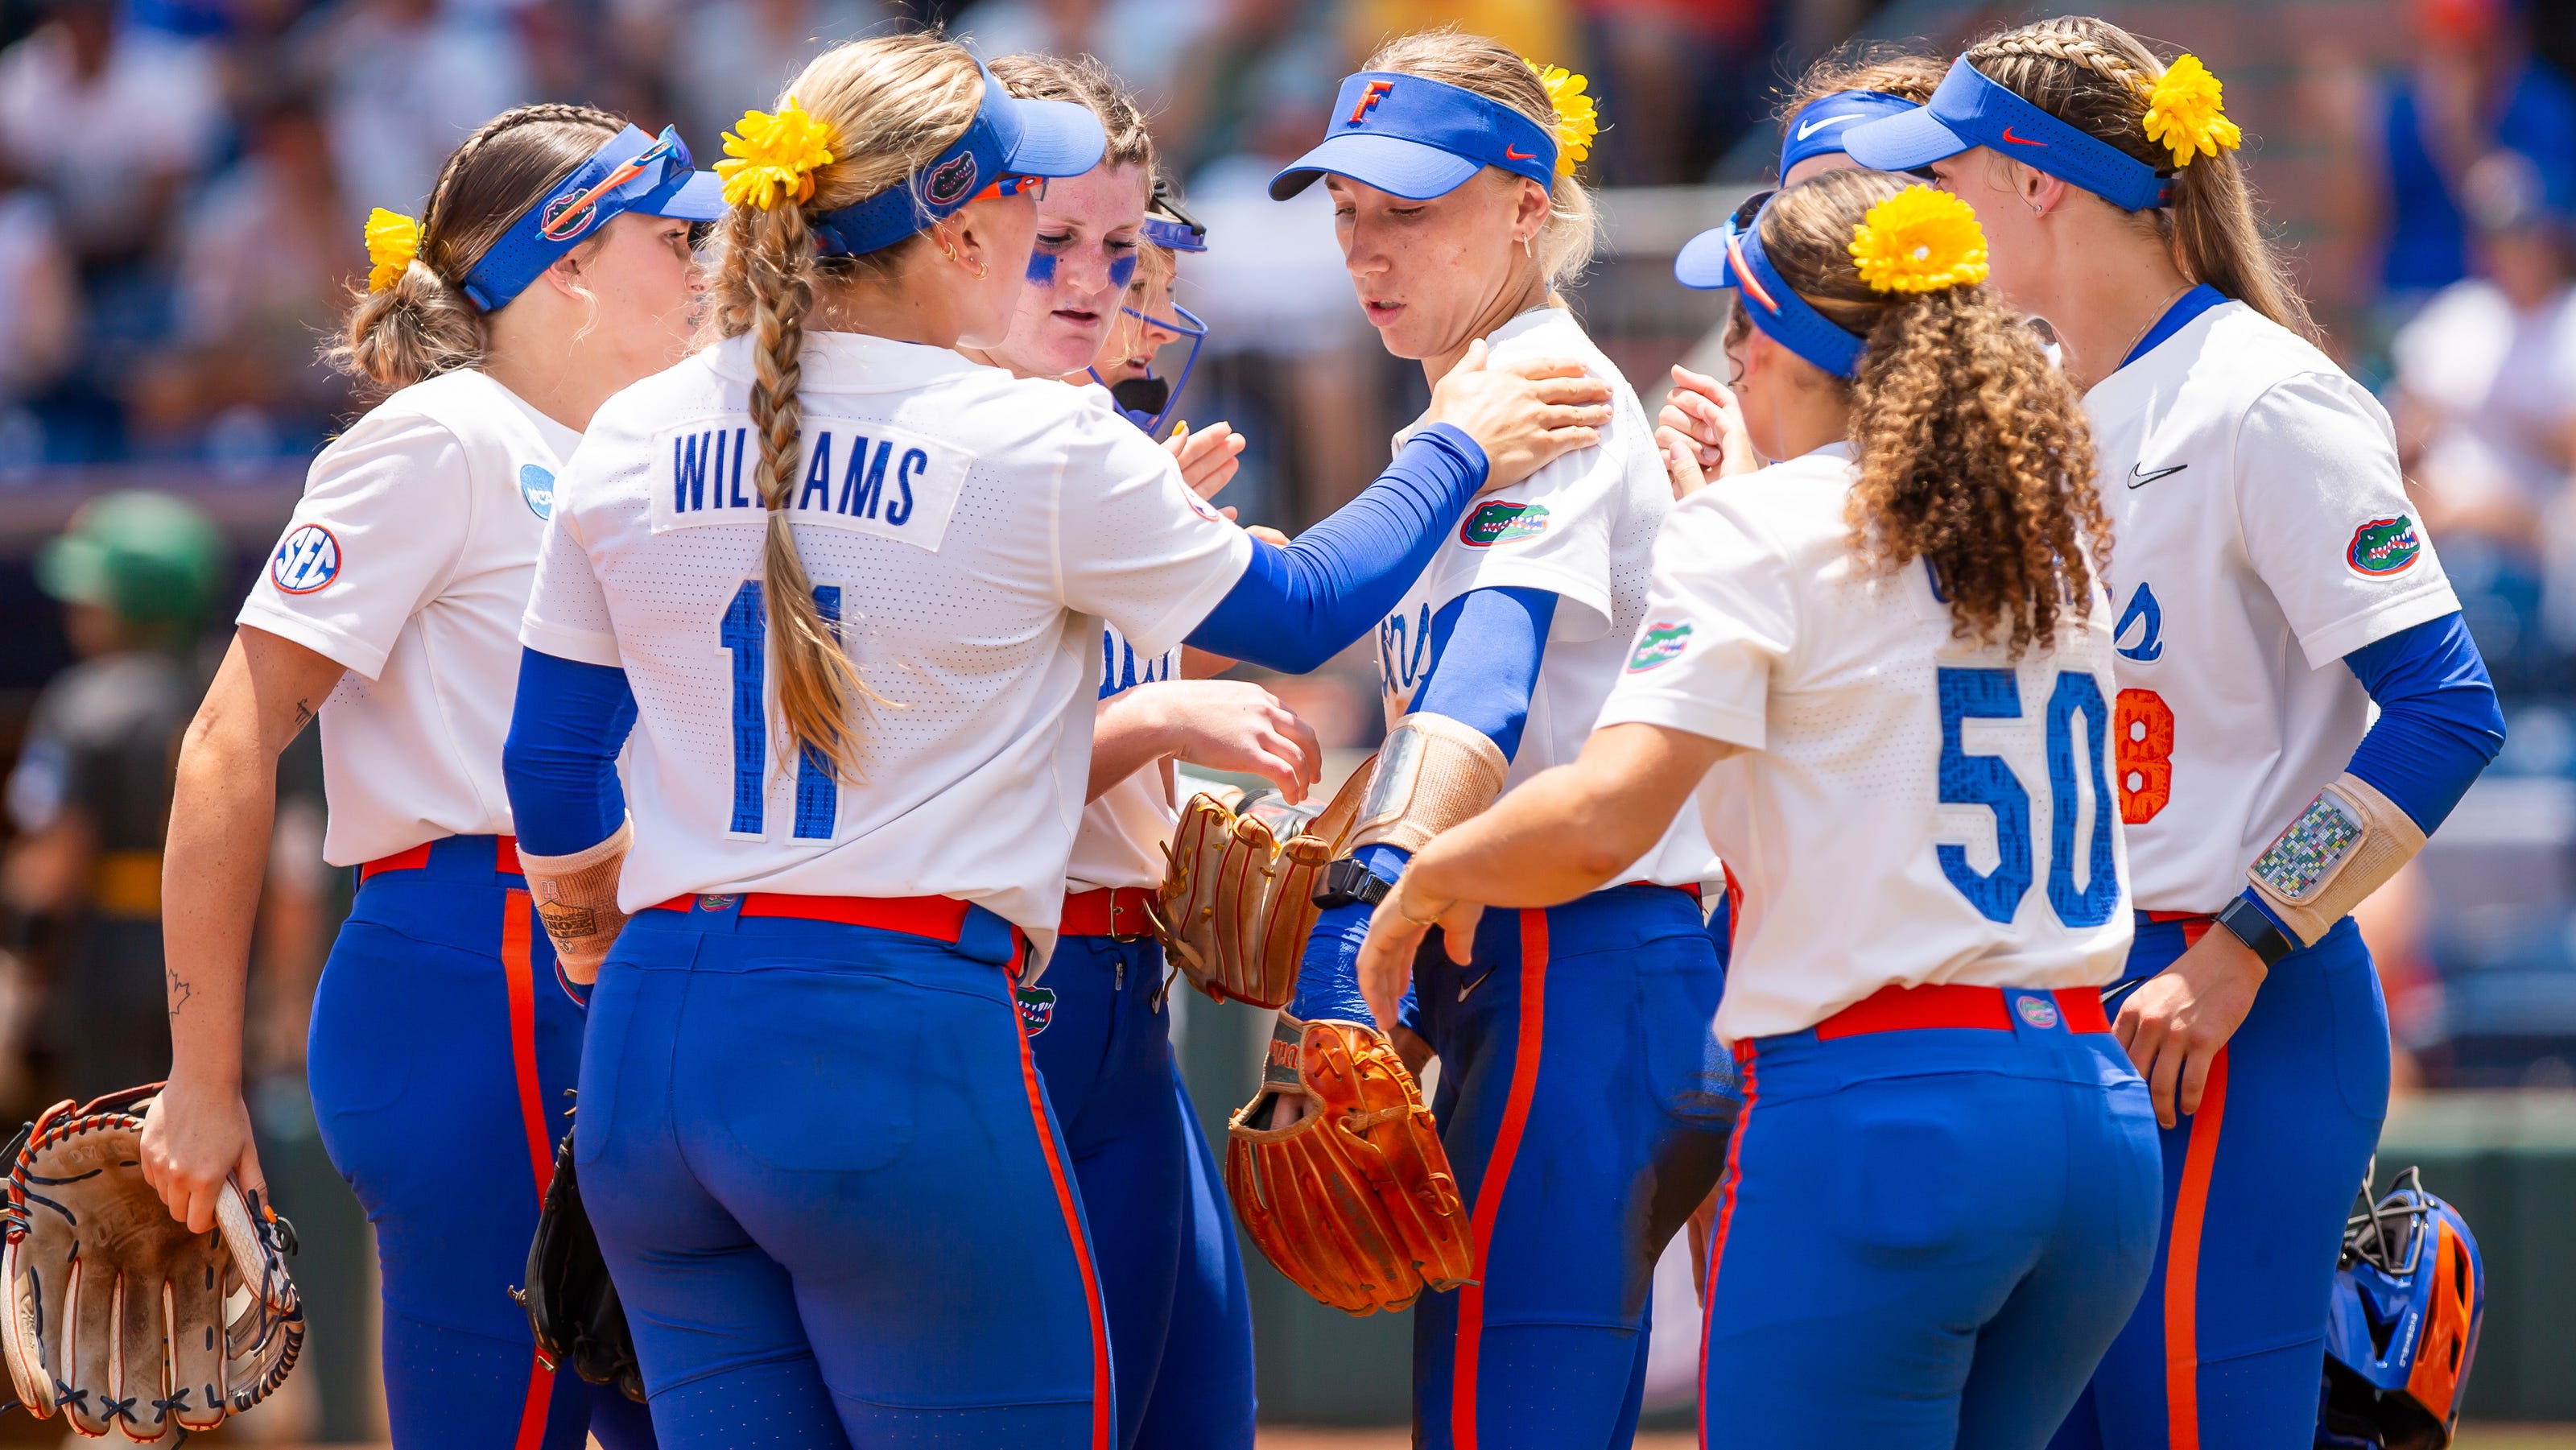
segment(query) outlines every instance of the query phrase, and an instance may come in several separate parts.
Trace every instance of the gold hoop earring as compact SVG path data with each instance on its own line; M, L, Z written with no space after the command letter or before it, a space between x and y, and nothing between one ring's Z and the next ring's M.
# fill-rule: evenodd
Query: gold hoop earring
M941 244L944 255L954 264L964 268L969 265L965 258L961 257L954 247L943 238ZM979 282L985 280L989 273L988 265L983 263L979 258L975 262L970 273L971 279Z

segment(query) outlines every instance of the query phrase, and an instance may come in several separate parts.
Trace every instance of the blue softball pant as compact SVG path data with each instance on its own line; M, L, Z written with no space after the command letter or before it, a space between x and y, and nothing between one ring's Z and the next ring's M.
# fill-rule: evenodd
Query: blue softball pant
M1108 1450L1114 1421L1106 1331L1079 1202L1013 999L1020 939L999 916L968 906L955 941L837 922L743 914L744 897L698 896L689 910L646 909L627 923L593 994L575 1146L586 1204L627 1312L661 1444L674 1450L904 1450L918 1447Z
M392 1441L406 1450L580 1450L591 1433L612 1450L653 1445L647 1414L615 1390L547 1371L538 1360L529 1321L508 1290L520 1284L582 1051L583 1004L560 975L507 841L481 836L447 838L368 867L318 984L310 1028L308 1079L325 1148L376 1230L383 1304L382 1360Z
M2391 1047L2384 1002L2373 962L2355 924L2347 917L2311 947L2285 956L2268 974L2246 1019L2213 1063L2199 1112L2162 1131L2162 1237L2147 1291L2053 1443L2053 1450L2262 1450L2308 1445L2315 1431L2326 1318L2347 1215L2367 1173L2386 1111ZM2122 990L2165 969L2210 927L2207 918L2141 922Z
M1433 1105L1470 1219L1477 1283L1423 1297L1415 1312L1415 1446L1430 1450L1619 1450L1632 1442L1643 1390L1653 1268L1665 1244L1716 1184L1735 1107L1731 1067L1711 1031L1721 982L1696 899L1675 888L1626 885L1547 910L1487 911L1479 927L1471 965L1453 964L1436 932L1416 959L1414 1027L1435 1047L1441 1068Z
M1019 992L1033 1052L1066 1142L1091 1234L1108 1324L1118 1407L1117 1444L1124 1450L1251 1450L1255 1439L1255 1391L1250 1309L1244 1269L1222 1180L1173 1058L1163 952L1151 938L1060 936L1041 983Z
M1811 1030L1748 1042L1740 1064L1745 1101L1721 1194L1709 1269L1701 1443L1793 1450L2039 1450L2072 1405L2147 1281L2155 1246L2157 1158L2147 1091L2108 1030L2072 1031L2060 996L1999 992L1993 1028L1912 1028L1833 1037Z

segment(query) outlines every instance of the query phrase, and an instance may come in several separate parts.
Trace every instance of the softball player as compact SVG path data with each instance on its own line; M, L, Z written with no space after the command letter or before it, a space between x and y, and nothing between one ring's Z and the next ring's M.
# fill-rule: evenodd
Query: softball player
M1508 481L1595 435L1585 382L1471 368L1435 402L1445 419L1347 508L1286 550L1256 541L1194 498L1173 459L1088 392L976 365L951 350L1001 343L1025 279L1047 177L1084 174L1103 154L1103 128L1083 106L1014 99L957 44L917 33L839 46L806 66L775 114L749 113L728 143L726 264L717 281L720 342L608 403L563 485L524 626L522 679L504 767L557 944L615 942L595 999L575 1139L586 1202L633 1327L658 1433L669 1446L739 1447L749 1426L783 1444L1094 1446L1115 1440L1108 1331L1081 1206L1013 998L1054 945L1089 760L1101 621L1153 656L1187 640L1270 664L1301 664L1358 636L1492 475ZM626 749L633 824L613 764Z
M588 1430L613 1444L650 1443L640 1408L542 1364L510 1286L520 1284L584 1030L579 989L561 982L521 874L499 767L523 613L556 480L601 399L684 352L698 298L689 228L721 213L721 195L671 131L654 138L589 108L534 105L502 114L470 136L446 162L419 226L381 210L367 228L373 272L338 355L349 370L392 392L315 460L305 495L238 618L239 632L181 750L163 893L175 1060L146 1132L147 1170L177 1216L204 1230L222 1178L261 1183L239 1086L245 960L270 828L276 753L319 714L330 804L326 859L359 869L356 903L324 969L312 1015L309 1076L324 1143L376 1225L384 1292L383 1363L394 1439L402 1447L580 1447Z
M1352 969L1372 904L1402 871L1420 823L1373 831L1385 801L1403 802L1411 768L1474 777L1473 809L1506 785L1573 758L1615 676L1645 602L1649 555L1672 494L1642 406L1551 290L1579 273L1593 249L1591 205L1571 172L1593 135L1581 78L1534 68L1492 40L1440 31L1397 39L1342 85L1325 141L1273 180L1275 198L1325 179L1358 298L1391 354L1419 359L1433 380L1480 337L1497 357L1569 354L1613 386L1618 403L1600 448L1564 459L1477 505L1379 629L1379 662L1390 733L1353 857L1335 864L1289 1018L1384 1022L1358 994ZM1433 1447L1626 1445L1642 1395L1650 1274L1663 1245L1716 1179L1732 1109L1709 1028L1721 975L1698 908L1698 884L1717 868L1695 820L1643 845L1614 886L1555 909L1494 918L1468 963L1429 966L1405 1022L1442 1060L1434 1108L1471 1217L1476 1283L1424 1299L1415 1319L1416 1443Z
M1982 289L1984 243L1966 206L1900 178L1845 168L1779 193L1745 223L1695 241L1676 268L1686 283L1739 289L1727 347L1754 444L1782 463L1694 494L1675 509L1655 549L1652 599L1582 754L1429 844L1377 913L1363 968L1375 1002L1493 929L1479 902L1528 908L1618 881L1689 799L1743 887L1739 938L1716 1031L1733 1044L1744 1082L1707 1283L1702 1442L1771 1446L2039 1448L2133 1304L2153 1258L2157 1162L2147 1093L2110 1034L2098 996L2132 937L2108 767L2113 631L2097 572L2105 524L2082 467L2090 452L2075 396L2039 359L2036 339ZM1674 472L1697 472L1687 441L1665 433ZM1419 949L1436 920L1449 951Z
M2126 32L2096 19L2058 19L2001 33L1968 49L1924 110L1852 128L1845 144L1864 163L1931 168L1988 219L1998 289L2055 326L2098 437L2098 485L2114 525L2117 769L2140 925L2119 994L2118 1034L2148 1079L2163 1129L2166 1237L2155 1280L2060 1437L2063 1445L2248 1447L2305 1444L2314 1429L2325 1317L2345 1211L2370 1159L2386 1104L2390 1044L2377 975L2347 912L2417 850L2500 746L2504 724L2440 562L2411 514L2386 414L2314 345L2306 311L2262 243L2217 80L2189 55L2166 65Z
M1148 915L1177 816L1167 758L1269 774L1292 800L1313 781L1322 753L1311 731L1257 683L1181 679L1182 649L1144 656L1112 625L1102 629L1090 796L1074 836L1059 936L1043 985L1021 991L1033 1053L1063 1135L1094 1239L1119 1397L1118 1445L1217 1450L1252 1446L1255 1393L1248 1291L1222 1182L1171 1052L1165 963ZM1097 62L1006 55L991 68L1013 96L1084 104L1102 123L1107 143L1099 165L1049 186L1039 205L1037 244L1009 331L996 349L967 353L1028 378L1062 378L1098 390L1089 365L1109 348L1145 265L1168 276L1169 254L1149 260L1144 233L1156 164L1142 109ZM1220 426L1171 447L1194 494L1212 495L1232 472L1239 442Z

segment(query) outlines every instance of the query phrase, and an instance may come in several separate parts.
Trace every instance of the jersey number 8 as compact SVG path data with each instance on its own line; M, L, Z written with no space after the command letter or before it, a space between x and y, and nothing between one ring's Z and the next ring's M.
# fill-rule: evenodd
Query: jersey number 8
M2046 708L2045 737L2051 807L2047 898L2059 921L2071 928L2093 928L2110 920L2119 900L2106 761L2111 711L2095 678L2086 672L2060 671ZM2024 716L2016 672L1998 668L1942 668L1937 671L1942 730L1939 782L1941 803L1982 806L1993 814L1998 860L1993 870L1981 874L1970 864L1965 846L1941 842L1935 849L1945 875L1983 916L1998 923L2011 923L2034 880L2031 797L2027 789L2002 757L1968 754L1963 745L1966 719L2019 719ZM2074 719L2083 716L2092 816L2085 885L2079 890L2074 879L2079 795Z

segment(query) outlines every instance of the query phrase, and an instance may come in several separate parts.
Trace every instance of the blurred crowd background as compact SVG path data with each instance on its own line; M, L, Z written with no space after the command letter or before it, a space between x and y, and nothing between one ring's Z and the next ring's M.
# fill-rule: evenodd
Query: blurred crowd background
M317 354L366 266L359 227L371 206L416 213L441 158L471 127L511 103L565 99L613 108L649 130L674 122L705 167L744 107L763 106L819 46L896 26L943 25L991 55L1026 49L1101 55L1150 102L1165 166L1211 234L1184 272L1181 297L1214 328L1179 411L1198 424L1228 418L1252 443L1228 504L1293 530L1358 488L1426 393L1417 367L1386 358L1350 298L1321 189L1274 205L1263 184L1319 133L1335 83L1387 35L1450 21L1588 75L1607 127L1585 174L1604 193L1606 255L1570 299L1643 395L1722 318L1724 295L1684 293L1669 278L1673 251L1768 176L1785 84L1836 47L1915 43L1937 51L2044 9L1948 0L244 0L0 0L0 609L0 766L8 769L0 874L0 1117L156 1074L165 1045L110 1042L92 1027L159 993L157 882L170 753L317 446L366 404ZM2380 390L2397 424L2411 485L2507 701L2507 754L2417 865L2368 909L2411 1087L2576 1091L2576 6L2539 0L2109 0L2096 8L2140 33L2199 53L2226 82L2272 222L2349 368ZM318 763L308 737L288 759L255 975L252 1058L282 1198L353 1216L313 1139L301 1078L305 1008L349 881L322 865ZM1378 731L1372 671L1356 656L1315 678L1278 684L1335 745L1366 746ZM364 1318L366 1249L359 1229L319 1235L319 1277ZM323 1375L305 1430L362 1424L364 1371ZM363 1346L320 1339L316 1359L359 1362Z

